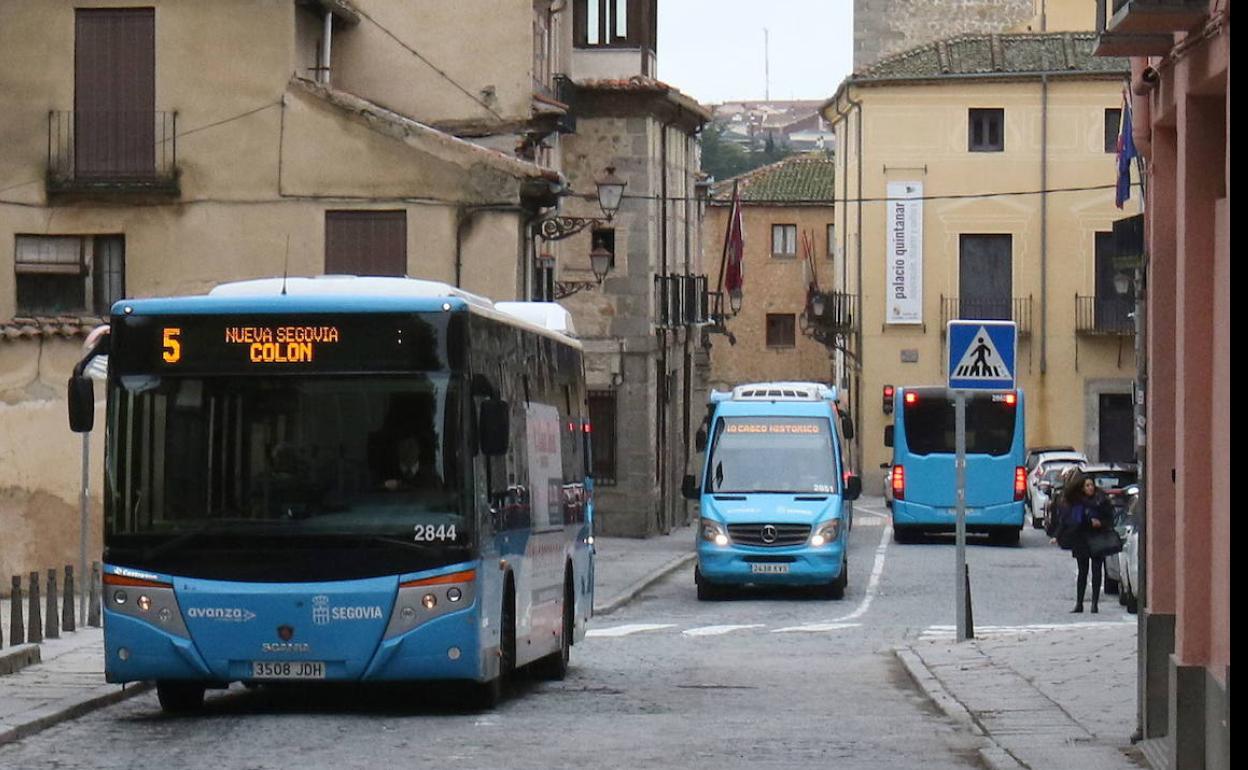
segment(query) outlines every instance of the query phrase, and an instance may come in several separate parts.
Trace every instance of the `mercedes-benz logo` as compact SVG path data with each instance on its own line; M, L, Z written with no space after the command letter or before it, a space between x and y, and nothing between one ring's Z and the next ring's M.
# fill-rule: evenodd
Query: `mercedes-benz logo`
M775 542L777 538L777 528L773 525L764 525L761 530L761 538L764 543L770 544Z

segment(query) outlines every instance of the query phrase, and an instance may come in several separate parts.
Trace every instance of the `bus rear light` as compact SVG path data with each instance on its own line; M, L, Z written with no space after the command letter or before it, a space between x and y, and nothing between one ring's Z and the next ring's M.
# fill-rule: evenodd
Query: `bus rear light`
M1017 395L1014 393L1006 393L1004 399L1005 403L1010 406L1015 406L1017 403Z
M905 500L905 475L904 466L898 465L894 465L891 470L891 478L890 482L895 500Z
M907 392L904 396L904 401L906 405L912 405L917 403L917 394L913 392Z
M1015 471L1014 478L1014 501L1020 501L1024 499L1026 488L1026 469L1022 466L1018 466Z

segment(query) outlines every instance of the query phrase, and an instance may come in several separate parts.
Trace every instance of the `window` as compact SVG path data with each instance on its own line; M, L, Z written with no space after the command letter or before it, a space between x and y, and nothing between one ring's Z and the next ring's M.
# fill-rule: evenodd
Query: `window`
M617 397L615 391L589 391L588 396L588 406L591 428L592 473L596 486L614 486L617 481Z
M615 47L653 49L657 30L656 25L657 17L656 0L574 0L573 11L574 39L576 47Z
M829 260L834 259L838 251L838 243L836 237L836 228L835 224L827 224L827 257Z
M406 211L364 210L334 211L326 211L325 258L325 273L332 274L402 277L407 274L407 253Z
M795 314L766 314L766 345L770 348L790 348L795 346Z
M76 177L110 180L152 177L156 169L155 100L155 8L82 8L75 10L74 160Z
M778 224L772 226L772 257L792 257L796 256L797 229L795 224Z
M1107 153L1116 153L1118 138L1121 129L1122 115L1122 110L1119 108L1108 108L1104 110L1104 151Z
M44 236L18 235L16 239L15 266L17 313L23 315L53 315L69 313L89 313L107 315L112 304L124 296L124 236Z
M968 150L972 152L1000 152L1004 150L1004 110L999 108L990 109L969 109L969 139Z
M1095 329L1101 331L1134 330L1134 302L1135 292L1133 271L1116 267L1116 244L1113 232L1097 232L1095 236L1094 246L1095 274ZM1119 288L1125 289L1120 294Z

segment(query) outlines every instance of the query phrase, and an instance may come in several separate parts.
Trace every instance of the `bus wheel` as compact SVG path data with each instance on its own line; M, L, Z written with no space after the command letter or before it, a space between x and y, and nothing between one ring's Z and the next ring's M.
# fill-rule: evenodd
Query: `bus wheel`
M569 572L565 577L564 599L560 649L532 664L532 670L535 676L541 679L553 681L562 681L566 676L569 668L570 652L574 630L574 610L575 602L571 575Z
M695 581L697 592L697 599L700 601L714 601L724 598L725 594L725 589L708 582L702 577L699 569L695 566Z
M915 538L911 527L905 526L895 525L893 535L895 543L904 544L913 542Z
M157 686L158 699L163 712L170 714L186 714L198 712L203 708L206 686L194 682L174 681L158 681Z

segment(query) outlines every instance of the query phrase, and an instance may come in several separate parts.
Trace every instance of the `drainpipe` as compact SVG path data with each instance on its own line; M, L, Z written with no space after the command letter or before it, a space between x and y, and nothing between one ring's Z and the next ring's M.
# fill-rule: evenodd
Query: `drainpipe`
M1047 370L1047 204L1048 200L1047 157L1048 75L1044 73L1041 77L1042 120L1041 131L1041 244L1040 252L1041 266L1040 344L1040 372L1043 376Z
M862 244L863 196L863 170L864 164L862 144L862 103L851 98L847 89L846 98L856 113L856 138L857 177L856 184L857 193L856 212L857 225L856 238L856 306L860 317L855 334L855 354L861 364L863 351L862 310L864 304L862 272L863 256ZM851 396L856 438L862 434L861 369L852 380L852 392ZM861 472L860 459L856 450L853 468ZM853 449L858 450L861 445L861 438L853 443Z
M321 56L318 65L318 73L321 84L330 85L330 73L332 30L333 13L327 10L324 17L323 43L321 49Z

